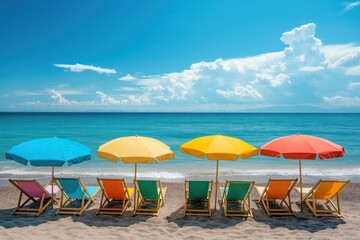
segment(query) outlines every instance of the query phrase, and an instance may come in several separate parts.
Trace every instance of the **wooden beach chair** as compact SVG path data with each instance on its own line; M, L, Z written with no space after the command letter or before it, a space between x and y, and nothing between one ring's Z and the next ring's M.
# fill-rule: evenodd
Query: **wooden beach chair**
M78 178L56 178L56 182L61 190L60 205L59 210L58 208L57 214L80 215L84 214L83 213L91 203L95 204L94 197L100 188L97 186L85 186L80 177ZM77 205L77 201L81 201L81 205L78 207L72 205Z
M51 194L52 189L51 185L42 186L36 179L30 180L19 180L9 179L9 182L13 184L17 188L20 190L20 193L16 209L12 214L22 214L39 216L52 202L58 202L55 196L59 189L56 185L53 188L53 194ZM34 203L30 206L26 205L30 200ZM24 202L21 201L24 195L26 198Z
M160 209L164 204L164 197L166 192L166 188L162 188L160 180L136 180L136 186L137 196L135 200L135 207L134 214L141 214L145 215L158 216Z
M189 215L198 216L210 216L211 218L211 213L210 202L213 184L213 181L189 181L185 180L185 197L184 214L185 216Z
M295 215L292 209L291 200L290 194L296 183L298 179L272 179L270 178L266 186L264 187L259 186L255 186L255 190L256 189L260 197L259 202L261 202L265 209L268 216L275 215ZM280 200L280 203L277 208L271 208L270 204L276 204L276 200Z
M254 181L226 181L225 187L220 187L221 201L221 205L223 205L224 211L225 216L237 216L248 217L252 215L250 204L250 194L254 186Z
M339 194L343 191L350 182L349 180L345 181L329 180L320 180L311 188L303 188L302 191L304 195L302 202L305 202L315 217L324 216L344 217L342 213L341 214L340 201ZM320 203L324 203L323 207L317 206ZM336 198L336 205L333 201L334 198ZM295 188L299 192L300 194L300 188Z
M98 183L102 191L101 201L100 202L99 209L96 214L107 214L122 215L127 208L127 207L131 205L131 198L134 192L134 188L127 188L124 178L120 179L113 179L97 178ZM119 206L115 207L116 202ZM115 206L110 206L114 204Z

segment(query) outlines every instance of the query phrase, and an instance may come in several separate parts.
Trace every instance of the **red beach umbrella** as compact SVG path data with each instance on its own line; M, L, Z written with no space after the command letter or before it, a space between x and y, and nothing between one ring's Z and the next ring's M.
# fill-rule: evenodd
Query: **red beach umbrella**
M294 135L286 136L275 139L267 143L260 148L260 154L266 156L274 157L278 158L282 156L286 159L295 160L299 160L300 190L301 201L302 199L302 188L303 184L302 179L301 160L315 160L317 156L321 160L343 157L345 152L343 147L325 139L313 136L307 135L296 134ZM301 211L302 209L302 203L301 205Z

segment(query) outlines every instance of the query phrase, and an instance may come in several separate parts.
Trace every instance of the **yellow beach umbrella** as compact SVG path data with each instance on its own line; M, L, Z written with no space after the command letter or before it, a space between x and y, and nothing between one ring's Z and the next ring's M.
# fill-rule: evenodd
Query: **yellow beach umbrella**
M251 145L239 139L233 137L225 136L219 134L217 135L205 136L193 139L183 144L180 148L181 152L195 156L201 158L205 157L209 160L216 160L216 179L215 186L216 184L215 199L215 210L216 208L217 195L218 183L218 170L219 160L237 160L239 156L243 159L248 158L254 156L258 154L258 149Z
M140 136L128 136L114 139L100 146L96 154L101 158L107 159L116 162L119 160L123 163L135 163L134 186L136 181L137 169L137 163L146 163L150 164L154 161L159 162L170 159L175 158L175 154L171 151L170 147L160 141L153 138L146 137Z

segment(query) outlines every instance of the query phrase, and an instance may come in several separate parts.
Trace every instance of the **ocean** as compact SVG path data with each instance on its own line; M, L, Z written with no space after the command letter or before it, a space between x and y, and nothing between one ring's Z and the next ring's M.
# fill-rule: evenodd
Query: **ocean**
M346 152L343 158L324 160L302 160L304 181L310 183L320 179L349 179L355 182L360 182L360 114L338 114L262 113L0 113L0 185L8 185L7 178L35 178L45 180L49 179L51 172L51 168L43 167L24 166L13 161L5 159L5 152L13 146L28 140L45 137L61 137L77 141L91 148L94 152L92 160L75 165L55 168L55 176L80 176L91 182L95 182L95 177L124 177L130 182L134 174L134 164L115 163L97 157L96 151L100 145L112 139L125 136L137 135L155 138L170 146L176 155L176 159L150 164L138 164L138 178L152 178L164 181L181 182L185 179L214 179L216 162L187 155L180 152L180 145L194 138L207 135L221 134L239 138L258 148L274 138L298 133L322 137L343 146ZM219 168L219 177L221 181L228 179L247 179L264 182L270 177L298 177L298 161L265 157L259 155L245 160L229 161L220 161Z

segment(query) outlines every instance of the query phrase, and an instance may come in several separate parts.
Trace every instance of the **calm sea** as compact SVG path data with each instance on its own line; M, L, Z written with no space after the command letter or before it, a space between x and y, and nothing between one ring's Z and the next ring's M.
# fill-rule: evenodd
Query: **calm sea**
M277 137L298 133L312 135L328 139L344 147L346 151L344 158L325 160L303 161L304 182L312 182L319 178L340 178L360 182L360 114L292 114L214 113L0 113L0 184L5 184L8 178L35 178L45 179L49 177L51 172L50 168L43 168L28 166L23 166L13 161L5 159L5 152L13 146L28 140L45 137L60 137L72 139L90 147L94 152L92 160L69 167L60 167L55 169L56 176L81 176L85 178L94 180L96 176L108 176L125 177L130 180L134 173L134 166L130 164L114 163L110 161L101 159L96 156L96 150L102 144L114 138L132 135L146 136L158 139L169 145L176 155L176 159L156 164L138 164L138 177L143 178L159 178L165 181L181 181L185 179L214 178L215 172L215 162L182 154L179 149L181 144L196 137L207 135L220 134L236 137L258 147ZM231 161L220 161L219 174L221 180L230 179L251 179L264 181L269 177L298 176L298 162L293 160L278 159L260 156L256 156L245 160Z

